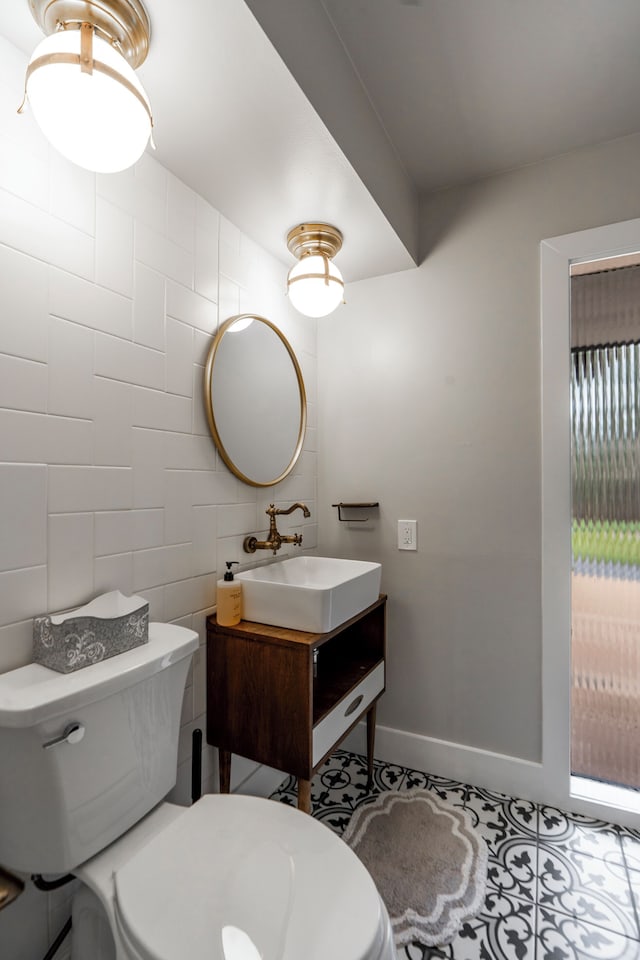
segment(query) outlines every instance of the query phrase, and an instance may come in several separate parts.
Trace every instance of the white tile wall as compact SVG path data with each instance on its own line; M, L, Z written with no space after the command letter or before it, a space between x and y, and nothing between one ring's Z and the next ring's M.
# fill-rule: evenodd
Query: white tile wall
M201 396L205 358L218 324L241 308L263 313L286 331L295 348L297 320L284 297L285 266L276 262L206 202L146 154L134 169L110 177L80 171L49 149L29 116L15 118L15 97L24 76L25 58L0 37L0 673L30 661L32 616L83 604L95 594L113 589L141 592L150 602L152 619L179 621L199 631L201 642L185 698L177 799L187 801L192 728L206 729L205 663L206 615L214 608L216 584L224 559L242 560L243 536L267 526L264 507L277 493L247 486L234 477L218 457L207 427ZM301 489L315 515L315 459L304 458L298 480L281 485L276 497L297 498ZM206 747L203 759L204 780L210 787L215 781L215 755ZM314 360L315 340L302 333L306 365ZM12 955L29 956L29 931ZM8 928L0 916L0 943Z

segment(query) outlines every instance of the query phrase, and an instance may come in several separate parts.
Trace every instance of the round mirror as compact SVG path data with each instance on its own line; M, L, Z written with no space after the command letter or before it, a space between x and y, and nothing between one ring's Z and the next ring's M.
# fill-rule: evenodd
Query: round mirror
M231 318L224 323L215 336L207 357L204 387L205 403L210 429L217 447L226 465L241 480L254 486L270 486L284 479L292 470L301 452L306 428L306 396L300 367L289 343L273 323L257 315L243 314Z

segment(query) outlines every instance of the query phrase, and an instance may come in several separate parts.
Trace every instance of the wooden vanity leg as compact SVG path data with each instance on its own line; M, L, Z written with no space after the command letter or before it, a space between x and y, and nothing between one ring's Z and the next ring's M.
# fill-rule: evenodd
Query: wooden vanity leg
M225 750L219 747L218 752L219 776L219 785L220 793L227 794L230 792L231 758L231 751Z
M377 703L374 703L367 713L367 765L368 779L367 786L370 791L373 785L373 770L374 750L376 719L376 709Z
M309 780L298 778L298 809L309 814L311 813L311 781Z

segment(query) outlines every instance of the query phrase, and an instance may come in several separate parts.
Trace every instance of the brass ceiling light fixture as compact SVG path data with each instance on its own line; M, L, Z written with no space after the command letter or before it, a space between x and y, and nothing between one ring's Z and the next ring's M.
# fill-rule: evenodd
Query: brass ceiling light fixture
M19 113L28 101L37 123L53 147L77 165L96 172L116 172L130 167L139 159L151 138L153 122L149 100L134 70L145 61L149 47L150 27L148 15L140 0L28 0L32 15L47 37L34 50L27 68L25 83L25 97Z
M307 316L317 318L328 315L343 301L344 283L341 273L331 259L341 250L343 238L341 232L336 228L326 223L303 223L290 230L287 239L288 250L300 261L288 272L287 287L290 300L297 310Z

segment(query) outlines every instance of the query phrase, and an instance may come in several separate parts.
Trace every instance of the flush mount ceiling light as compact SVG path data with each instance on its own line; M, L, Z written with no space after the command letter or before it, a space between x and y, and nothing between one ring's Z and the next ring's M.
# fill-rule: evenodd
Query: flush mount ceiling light
M341 273L333 263L332 259L342 247L342 234L337 228L323 223L304 223L292 229L287 236L287 245L290 252L300 261L293 266L288 275L287 286L290 299L295 308L304 315L316 318L328 315L343 301L344 285Z
M135 68L142 64L148 52L150 27L147 14L140 0L28 0L35 20L47 36L34 50L26 72L25 96L41 129L54 148L79 166L98 172L117 172L133 165L142 154L151 136L153 123L149 100L135 73Z

